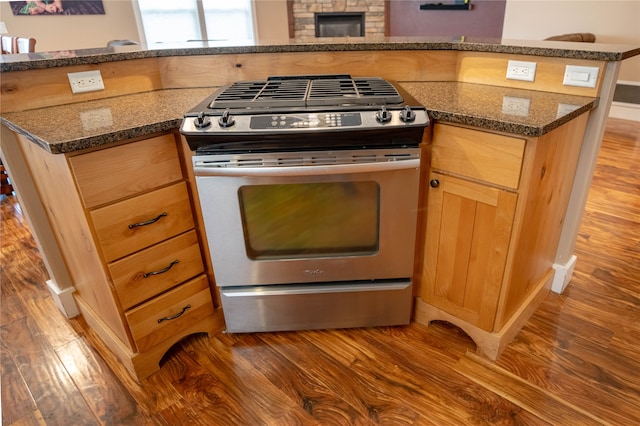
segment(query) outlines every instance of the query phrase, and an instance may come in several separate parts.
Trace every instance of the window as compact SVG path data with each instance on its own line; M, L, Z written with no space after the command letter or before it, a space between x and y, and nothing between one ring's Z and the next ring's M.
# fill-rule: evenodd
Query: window
M253 13L251 0L144 0L137 0L141 24L148 47L165 43L182 43L190 41L205 41L214 42L218 45L230 45L252 43L254 39L253 22Z

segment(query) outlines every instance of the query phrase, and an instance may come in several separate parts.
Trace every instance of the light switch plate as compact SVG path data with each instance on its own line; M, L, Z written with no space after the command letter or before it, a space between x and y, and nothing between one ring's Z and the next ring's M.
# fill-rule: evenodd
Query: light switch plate
M582 66L566 65L565 71L563 85L567 86L571 86L595 88L599 71L599 67L590 67Z

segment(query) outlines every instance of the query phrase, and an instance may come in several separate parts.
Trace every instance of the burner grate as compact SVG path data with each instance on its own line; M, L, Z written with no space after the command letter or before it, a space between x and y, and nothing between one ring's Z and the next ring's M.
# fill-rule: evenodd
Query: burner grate
M215 97L209 106L214 109L237 108L295 107L320 106L367 105L388 105L402 103L403 99L392 84L381 78L352 78L348 76L338 76L300 77L274 77L264 81L249 81L237 82L221 90Z

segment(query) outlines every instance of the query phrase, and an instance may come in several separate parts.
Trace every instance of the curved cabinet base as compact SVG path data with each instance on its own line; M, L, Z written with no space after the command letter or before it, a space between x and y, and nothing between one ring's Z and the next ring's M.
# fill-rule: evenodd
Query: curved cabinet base
M432 321L441 320L446 321L460 328L473 340L477 347L476 354L495 361L506 347L513 339L545 298L549 291L553 277L552 270L523 303L520 308L505 325L501 330L493 332L486 331L425 302L419 297L415 297L414 312L414 321L427 327Z
M138 381L145 379L160 369L160 362L162 358L171 347L189 335L199 333L206 333L211 336L224 330L225 326L223 315L220 309L198 322L183 330L165 341L142 353L133 353L119 340L80 298L76 296L76 301L83 317L87 323L102 341L110 353L101 351L97 348L103 357L108 360L114 355L124 368Z

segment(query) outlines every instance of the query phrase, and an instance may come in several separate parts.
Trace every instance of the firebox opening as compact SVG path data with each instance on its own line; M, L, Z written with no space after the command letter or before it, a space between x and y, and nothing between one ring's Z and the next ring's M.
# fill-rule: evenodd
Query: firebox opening
M365 35L364 24L364 12L333 12L329 13L315 13L315 33L316 37L362 37Z

